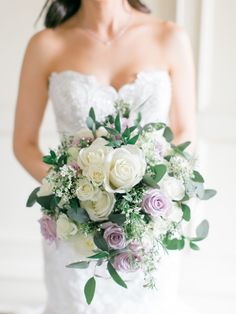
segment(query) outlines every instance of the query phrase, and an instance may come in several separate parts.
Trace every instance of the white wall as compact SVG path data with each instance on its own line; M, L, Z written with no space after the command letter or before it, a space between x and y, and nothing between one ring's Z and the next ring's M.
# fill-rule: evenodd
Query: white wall
M216 199L198 208L199 216L207 216L211 222L211 233L208 241L206 241L201 252L189 255L185 259L180 286L184 298L202 313L220 313L234 314L236 310L235 299L236 295L232 278L236 279L235 266L236 262L234 234L235 209L233 208L234 200L235 181L234 177L236 154L236 134L235 130L236 114L236 99L235 86L236 63L234 56L236 49L236 41L233 33L236 28L236 21L234 17L236 10L236 1L230 0L147 0L156 14L165 19L177 19L179 23L185 26L191 37L199 78L199 106L200 167L208 178L207 183L220 191ZM1 189L0 222L0 310L12 310L19 305L29 302L37 304L44 299L44 290L42 284L42 270L39 227L37 221L40 215L39 210L35 208L29 209L25 208L25 201L29 192L36 184L19 166L12 155L11 142L13 119L19 72L23 54L28 39L34 32L33 24L44 1L20 0L22 1L1 1L0 22L0 46L1 50L0 65L1 70L0 81L1 90L0 97L0 185ZM42 132L42 139L44 150L55 143L54 120L49 106Z

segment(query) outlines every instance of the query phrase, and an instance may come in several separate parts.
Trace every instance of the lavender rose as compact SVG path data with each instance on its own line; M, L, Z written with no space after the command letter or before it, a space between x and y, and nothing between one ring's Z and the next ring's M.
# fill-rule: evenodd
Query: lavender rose
M50 242L51 242L55 241L57 237L56 232L56 223L50 216L44 215L39 219L39 220L41 232L44 238Z
M124 272L133 272L138 270L141 266L141 258L137 253L133 252L124 252L120 254L115 256L113 264L114 268L119 271Z
M165 214L171 207L171 203L167 196L163 193L156 189L152 189L147 192L144 198L142 203L142 207L146 213L151 215L152 216L159 216Z
M116 224L112 224L105 229L104 234L104 238L109 246L114 249L122 249L126 247L126 241L123 229L119 226Z

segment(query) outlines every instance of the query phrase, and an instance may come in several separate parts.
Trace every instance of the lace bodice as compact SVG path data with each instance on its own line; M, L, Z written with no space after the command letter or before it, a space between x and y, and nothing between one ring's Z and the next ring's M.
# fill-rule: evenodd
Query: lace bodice
M98 120L102 119L105 116L114 112L114 102L120 98L130 103L132 113L135 114L140 111L142 114L142 121L146 123L156 121L167 122L171 98L171 82L168 72L163 70L153 70L151 71L142 71L138 73L134 81L128 84L123 85L118 91L112 86L99 84L95 76L82 74L78 72L72 71L53 72L49 79L49 96L53 104L56 117L57 126L59 133L73 133L86 125L86 117L91 106L93 106L96 112Z
M130 103L131 107L131 113L136 114L139 110L142 114L144 123L156 121L167 122L171 98L171 82L167 71L143 71L138 74L132 83L124 85L118 90L111 86L106 86L99 84L95 77L90 75L86 75L72 71L65 71L57 73L52 73L49 79L49 95L54 107L58 131L61 133L69 132L70 133L74 132L85 126L85 121L90 107L93 106L96 111L97 119L102 119L108 114L114 112L114 101L120 98ZM48 292L48 300L44 314L102 314L106 313L121 314L133 313L140 314L148 313L152 314L156 313L157 305L160 310L156 293L143 291L141 277L135 273L135 280L130 280L129 289L121 288L110 279L98 279L98 285L96 295L92 305L87 307L84 297L83 288L85 283L91 276L91 270L87 269L79 270L66 268L65 265L77 260L75 251L70 248L66 243L60 242L58 246L44 244L45 270L45 279ZM163 310L160 314L164 314Z

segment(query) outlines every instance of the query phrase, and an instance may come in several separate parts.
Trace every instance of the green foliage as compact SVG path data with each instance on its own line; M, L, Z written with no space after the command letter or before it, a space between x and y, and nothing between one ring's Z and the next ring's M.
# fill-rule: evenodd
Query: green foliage
M167 142L171 142L174 138L173 132L172 131L170 127L166 126L164 131L163 135Z
M126 219L126 216L123 214L116 214L113 213L109 215L109 220L113 223L115 223L119 225L123 225Z
M181 206L183 213L183 219L188 222L189 220L190 222L191 216L191 211L189 206L185 204L181 204Z
M193 242L191 240L189 244L191 249L196 250L200 250L199 246L194 243L195 242Z
M86 298L87 304L91 304L92 301L94 297L96 286L96 282L95 277L91 277L87 282L84 288L84 293Z
M209 222L207 220L203 220L198 226L196 230L197 239L198 238L204 239L208 236L209 230Z
M177 152L182 152L187 148L188 148L191 143L192 142L188 141L186 142L181 144L174 147Z
M88 268L90 263L85 261L82 261L78 262L72 263L68 265L65 266L68 268L82 269L86 269Z
M88 257L88 258L93 259L103 259L108 257L109 255L109 253L107 252L105 252L101 251L103 252L99 252L93 255Z
M213 197L217 194L216 190L211 189L207 189L203 191L205 192L204 193L202 197L200 198L203 200L208 200Z
M181 239L175 239L177 238L171 239L168 234L164 239L163 242L164 246L169 250L181 250L183 249L185 245L185 240L183 236Z
M152 169L154 172L155 173L154 180L156 183L159 183L166 173L167 172L167 168L166 165L162 164L161 164L154 166Z
M197 171L195 171L197 170L193 171L193 176L192 180L195 182L204 183L204 179L201 174Z
M37 194L40 189L40 187L36 187L38 188L34 189L28 198L26 205L28 207L32 207L36 202L38 198Z
M149 175L144 175L143 179L142 181L148 186L153 187L151 188L156 188L158 187L157 183L153 177Z
M99 231L95 233L94 238L94 242L97 247L103 251L108 251L109 249L107 244L103 236L102 232Z
M118 113L115 119L115 128L118 132L119 134L121 131L121 127L120 114Z
M110 261L109 261L107 265L107 267L108 271L112 278L116 283L124 288L127 288L127 286L123 279L122 279L113 266Z

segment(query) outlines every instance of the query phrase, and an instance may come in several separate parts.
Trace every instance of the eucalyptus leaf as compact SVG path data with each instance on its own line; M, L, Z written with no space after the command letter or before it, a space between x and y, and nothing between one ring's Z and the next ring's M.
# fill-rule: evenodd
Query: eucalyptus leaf
M94 242L97 247L103 251L108 251L109 249L107 244L101 232L96 232L94 236Z
M89 217L86 210L78 207L79 208L70 208L67 210L67 214L69 218L78 223L86 223L90 221Z
M89 116L88 116L86 120L87 127L91 130L93 131L95 126L94 120Z
M46 209L51 210L51 202L53 201L54 197L53 193L52 195L51 195L40 197L37 198L37 203L41 205L42 207Z
M171 131L170 127L166 126L164 131L163 135L167 142L171 142L173 140L174 136L172 130Z
M123 279L122 279L113 266L110 261L109 261L107 265L107 268L109 273L114 281L119 285L125 288L127 288L127 286Z
M191 217L191 211L189 206L185 204L181 204L181 206L183 213L183 219L186 221L190 221Z
M185 244L185 240L182 236L182 238L178 240L177 244L177 248L178 250L182 250L184 248Z
M71 263L71 264L65 266L68 268L83 269L85 269L89 267L89 262L84 261L80 261L80 262Z
M165 245L168 250L178 250L179 245L178 242L180 240L176 239L169 239L167 238L164 242Z
M160 182L162 178L163 178L167 171L167 169L166 165L162 164L158 165L157 164L154 168L153 166L154 173L155 171L155 176L154 180L156 183Z
M149 186L154 188L158 187L157 183L156 182L152 177L148 175L144 175L143 180L144 183Z
M126 220L126 216L123 214L111 214L110 213L109 218L110 221L119 225L123 225Z
M191 249L196 250L200 250L199 246L194 243L195 242L193 242L191 240L189 244Z
M36 187L38 188L35 188L29 196L26 204L27 207L32 207L36 202L38 197L37 194L40 189L40 187Z
M196 234L198 238L200 238L204 239L208 236L209 230L209 222L207 220L203 220L198 226L196 230Z
M203 183L204 183L204 179L201 174L197 171L195 171L197 170L193 171L193 176L192 180L196 182Z
M205 188L204 193L201 199L204 200L208 200L213 197L217 194L216 190L210 189L206 189Z
M87 282L84 288L84 293L86 298L87 304L91 304L92 301L94 297L96 286L96 282L95 277L91 277Z

